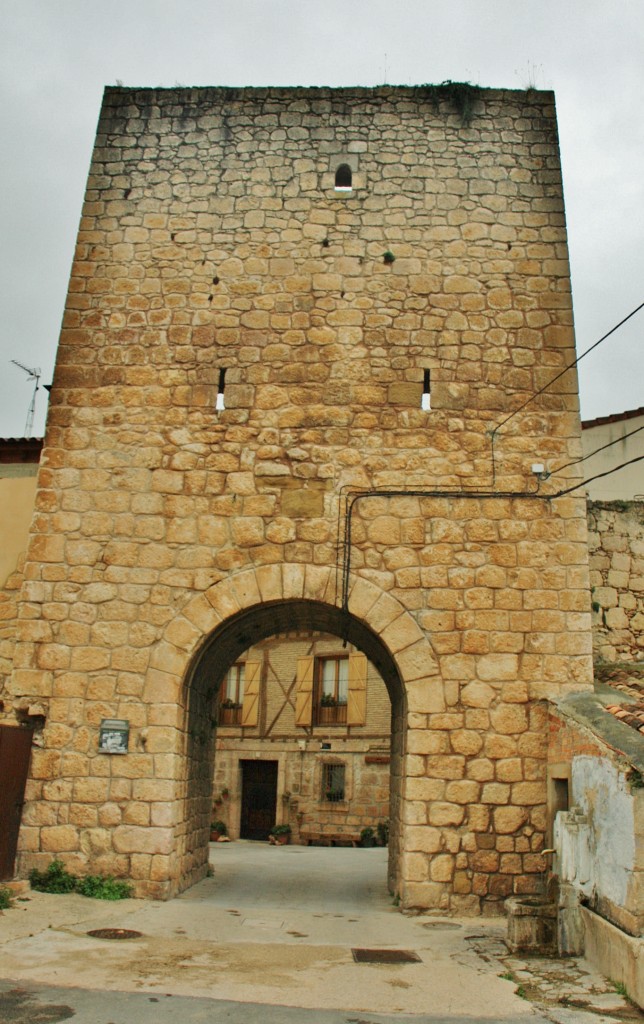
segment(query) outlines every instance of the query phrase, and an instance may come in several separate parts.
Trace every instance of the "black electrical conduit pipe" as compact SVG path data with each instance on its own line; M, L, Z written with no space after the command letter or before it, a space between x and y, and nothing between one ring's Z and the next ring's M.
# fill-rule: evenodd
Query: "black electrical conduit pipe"
M345 518L342 569L342 584L341 609L348 616L349 585L351 566L352 520L353 507L363 498L382 497L388 498L397 497L479 499L524 499L549 501L567 494L583 485L583 482L574 486L549 495L540 494L538 488L534 491L482 491L405 489L400 490L376 489L357 492L348 492L344 495L345 503Z

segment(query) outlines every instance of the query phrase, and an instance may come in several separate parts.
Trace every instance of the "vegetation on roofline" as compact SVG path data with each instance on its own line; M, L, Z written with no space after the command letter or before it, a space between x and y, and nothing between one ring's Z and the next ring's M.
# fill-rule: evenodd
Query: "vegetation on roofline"
M446 80L438 84L423 84L414 88L430 99L437 111L440 102L445 101L455 108L460 117L461 127L468 127L473 117L473 104L479 94L483 91L482 87L466 82L457 82L450 80Z

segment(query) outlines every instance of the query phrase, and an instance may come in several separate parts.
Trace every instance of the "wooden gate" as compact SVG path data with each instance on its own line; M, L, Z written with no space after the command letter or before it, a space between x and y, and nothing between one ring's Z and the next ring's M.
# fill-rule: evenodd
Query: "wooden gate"
M240 831L240 837L244 839L267 840L270 831L276 821L277 785L278 762L263 760L242 761L242 801Z
M32 729L2 725L0 729L0 881L12 878L17 847L32 741Z

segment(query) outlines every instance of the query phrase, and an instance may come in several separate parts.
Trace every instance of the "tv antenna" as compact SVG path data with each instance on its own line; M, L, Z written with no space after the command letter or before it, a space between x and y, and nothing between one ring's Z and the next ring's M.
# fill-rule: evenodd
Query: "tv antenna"
M28 437L32 436L36 399L36 394L39 389L39 382L42 372L40 368L31 368L12 358L11 362L26 372L29 378L35 380L35 385L28 411L24 437Z

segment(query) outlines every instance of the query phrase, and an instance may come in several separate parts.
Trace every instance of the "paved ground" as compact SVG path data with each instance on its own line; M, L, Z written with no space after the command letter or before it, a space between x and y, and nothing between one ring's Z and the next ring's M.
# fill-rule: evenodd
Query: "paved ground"
M241 842L211 846L214 875L170 903L133 901L105 903L80 897L32 893L0 917L0 1022L47 1024L73 1018L76 1024L161 1024L171 1021L248 1024L391 1024L458 1024L472 1020L508 1024L584 1024L644 1019L583 961L522 960L508 956L503 940L505 924L497 920L453 920L401 914L392 904L385 887L384 850L283 847ZM408 950L420 957L418 962L402 964L355 964L351 950L363 947ZM141 937L118 942L92 938L86 933L102 926L140 931Z

